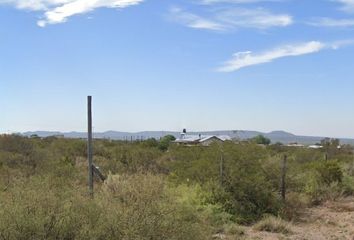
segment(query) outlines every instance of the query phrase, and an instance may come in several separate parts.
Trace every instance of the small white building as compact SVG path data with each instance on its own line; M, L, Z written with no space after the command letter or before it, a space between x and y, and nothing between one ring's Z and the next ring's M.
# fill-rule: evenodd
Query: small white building
M324 147L320 145L311 145L307 147L310 149L321 149Z
M293 142L295 143L290 143L287 145L285 146L292 147L296 147L301 148L305 147L305 145L297 143L298 142Z
M175 140L174 143L182 145L192 146L195 145L208 146L214 143L222 143L228 140L230 140L232 139L228 136L223 136L209 135L205 136L201 135L189 135L183 134L182 133L181 138Z

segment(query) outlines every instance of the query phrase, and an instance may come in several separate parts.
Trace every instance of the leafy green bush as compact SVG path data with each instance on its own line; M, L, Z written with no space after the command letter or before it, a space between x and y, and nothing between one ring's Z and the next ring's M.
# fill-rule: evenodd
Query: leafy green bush
M345 174L343 177L342 183L344 194L349 195L353 195L354 193L354 177L349 175L350 174Z
M251 139L251 141L257 144L269 145L271 142L271 140L262 135L259 135Z
M339 164L338 161L325 161L327 162L322 162L315 165L315 169L318 173L320 178L322 178L319 180L325 184L329 185L334 182L342 183L343 173Z
M210 199L212 194L205 189L203 189L199 184L193 185L189 185L184 184L176 186L170 187L170 191L173 191L176 196L177 201L182 204L191 211L197 210L204 221L210 223L213 227L217 229L225 224L232 222L232 215L226 212L221 204L215 203L214 204L210 203Z
M309 165L310 171L308 171L307 175L304 179L306 182L305 188L305 192L309 195L314 203L319 203L325 200L333 199L342 194L342 187L343 173L338 161L332 161L321 161L315 162Z
M189 148L177 148L171 149L170 154L174 156L176 160L171 163L172 172L171 177L174 182L181 183L199 183L206 187L211 193L208 202L214 205L221 205L225 211L233 215L233 220L242 223L250 223L256 220L265 213L277 213L280 207L276 191L268 179L261 165L263 160L267 158L265 149L256 145L238 145L231 143L224 143L222 149L217 145L213 145L207 148L197 147ZM220 173L220 167L221 155L223 160L223 177Z
M163 137L158 144L158 148L162 151L166 151L169 147L172 141L176 140L177 139L173 136L171 135L167 135Z

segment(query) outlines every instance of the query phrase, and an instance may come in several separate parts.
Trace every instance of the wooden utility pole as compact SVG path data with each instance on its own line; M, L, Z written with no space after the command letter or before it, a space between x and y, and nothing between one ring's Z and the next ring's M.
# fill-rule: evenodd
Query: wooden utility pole
M92 140L92 97L90 96L89 95L87 99L88 121L88 135L87 148L88 168L88 179L89 193L92 198L93 196L93 159Z
M286 198L286 178L287 162L287 155L284 155L282 163L281 178L281 196L283 201L285 202Z

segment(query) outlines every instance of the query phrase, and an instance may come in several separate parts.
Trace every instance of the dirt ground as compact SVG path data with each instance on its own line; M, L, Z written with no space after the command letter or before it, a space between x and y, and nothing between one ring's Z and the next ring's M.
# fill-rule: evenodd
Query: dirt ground
M293 233L288 235L280 234L275 234L264 232L259 232L252 229L251 227L246 229L246 239L256 239L275 240L279 239L284 240L335 240L354 240L354 198L345 198L347 199L342 199L335 202L328 202L320 206L307 209L304 209L304 213L298 222L292 224L292 229Z

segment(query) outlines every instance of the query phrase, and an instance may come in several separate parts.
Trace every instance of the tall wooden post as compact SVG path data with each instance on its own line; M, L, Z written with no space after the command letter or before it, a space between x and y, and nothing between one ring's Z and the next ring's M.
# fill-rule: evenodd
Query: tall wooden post
M224 180L224 157L223 152L221 152L220 165L220 185L223 186Z
M89 95L87 99L88 121L88 135L87 148L88 168L88 179L89 193L92 198L93 196L93 159L92 140L92 97L90 96Z
M286 198L286 177L287 159L287 155L284 155L283 161L282 162L281 179L281 196L283 201L285 202Z

